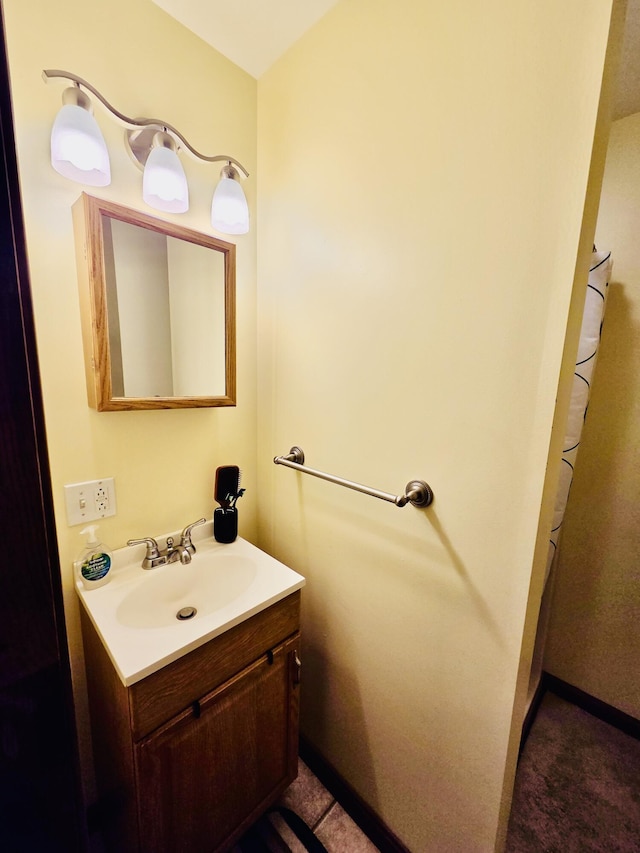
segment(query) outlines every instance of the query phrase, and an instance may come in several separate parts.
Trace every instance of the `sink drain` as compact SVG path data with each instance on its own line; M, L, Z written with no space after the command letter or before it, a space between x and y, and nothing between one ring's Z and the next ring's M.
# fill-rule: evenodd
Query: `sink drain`
M197 613L197 609L191 606L187 606L179 610L176 615L176 619L183 621L188 620L194 617Z

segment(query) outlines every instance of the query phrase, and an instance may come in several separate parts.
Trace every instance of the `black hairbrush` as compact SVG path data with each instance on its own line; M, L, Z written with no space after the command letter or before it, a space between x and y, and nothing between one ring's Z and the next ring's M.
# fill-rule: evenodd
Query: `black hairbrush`
M233 505L238 496L240 479L240 471L238 466L230 465L217 467L215 479L214 495L216 502L224 509Z
M214 494L215 500L219 505L214 511L214 538L220 543L232 543L237 537L238 520L236 505L237 500L243 495L245 490L240 488L240 471L238 466L219 466L216 471Z

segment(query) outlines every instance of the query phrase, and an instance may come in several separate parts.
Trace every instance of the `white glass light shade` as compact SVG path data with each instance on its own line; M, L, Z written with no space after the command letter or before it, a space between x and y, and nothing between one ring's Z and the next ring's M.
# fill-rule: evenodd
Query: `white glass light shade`
M223 176L217 186L213 196L211 215L212 226L222 233L234 235L245 234L249 231L249 213L248 204L243 190L238 180L224 176L224 169Z
M86 185L95 186L107 186L111 183L110 164L106 144L95 119L88 110L78 105L67 103L60 109L53 126L51 136L51 162L54 169L60 174L67 178Z
M172 148L159 145L152 148L147 159L143 176L143 199L147 204L156 209L163 211L177 213L187 212L189 206L188 187L185 173L177 154Z

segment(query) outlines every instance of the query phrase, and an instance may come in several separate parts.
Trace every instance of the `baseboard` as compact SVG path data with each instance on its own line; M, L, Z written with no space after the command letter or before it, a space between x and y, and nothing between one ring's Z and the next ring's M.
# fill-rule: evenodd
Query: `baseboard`
M596 717L613 726L628 735L640 740L640 720L624 712L547 672L543 672L541 684L543 688L572 703Z
M300 735L299 753L301 758L320 781L334 797L375 846L383 853L411 853L408 849L371 808L342 777L335 769L305 737Z
M544 673L539 681L528 709L523 722L519 750L519 757L524 747L544 695L546 689L544 681Z

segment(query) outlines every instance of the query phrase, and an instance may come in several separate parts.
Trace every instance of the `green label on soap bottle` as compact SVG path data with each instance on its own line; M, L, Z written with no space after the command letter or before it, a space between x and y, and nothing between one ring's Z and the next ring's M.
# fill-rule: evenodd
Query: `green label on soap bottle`
M88 581L95 581L103 579L110 569L111 565L111 558L105 553L100 552L92 555L84 560L81 566L81 574L83 578Z

